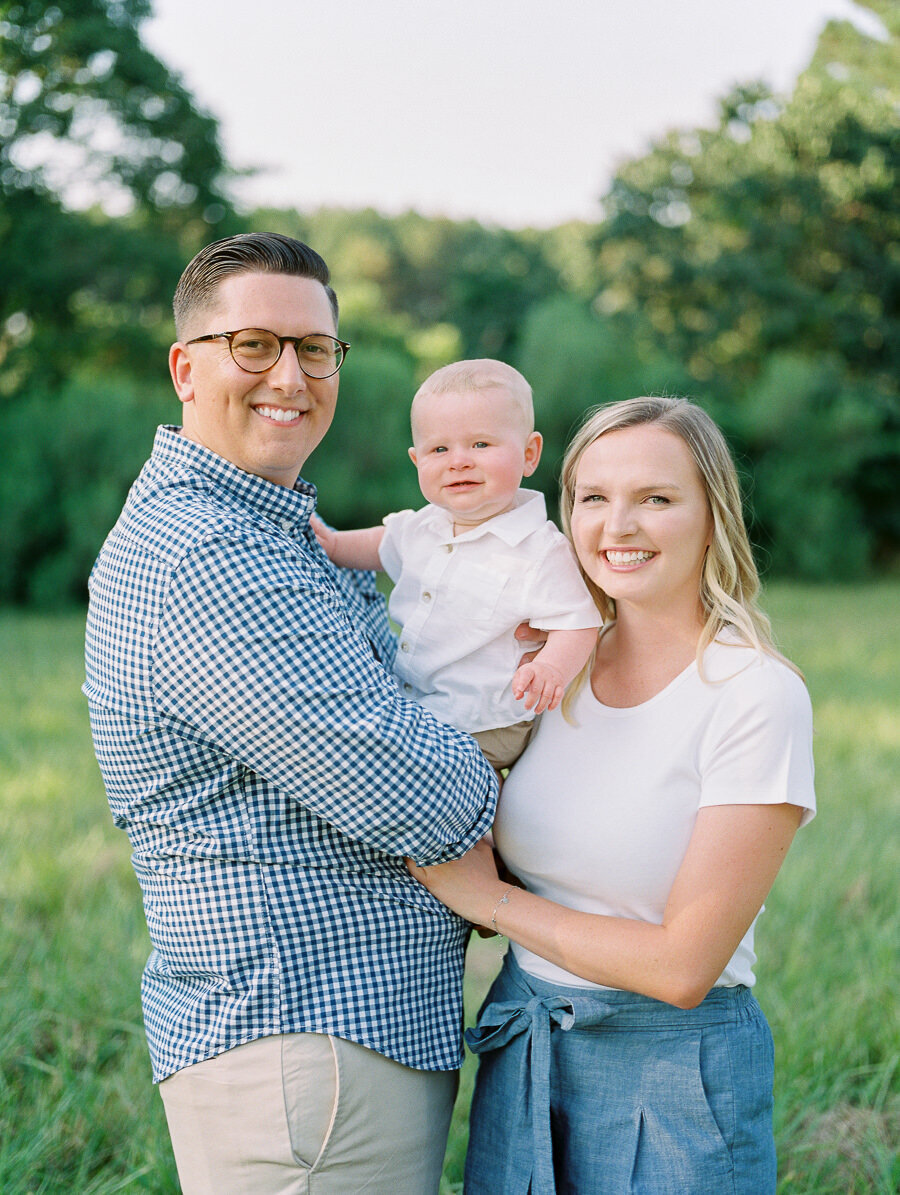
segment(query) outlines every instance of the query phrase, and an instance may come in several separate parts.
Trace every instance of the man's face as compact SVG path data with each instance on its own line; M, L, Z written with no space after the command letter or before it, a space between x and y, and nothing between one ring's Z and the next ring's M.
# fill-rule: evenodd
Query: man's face
M277 364L261 375L245 372L232 360L227 340L219 339L191 345L179 342L170 349L170 370L178 397L183 404L183 434L242 469L277 484L293 486L306 460L322 439L333 419L338 389L338 374L325 379L311 379L302 373L294 347L287 343ZM324 287L313 279L280 274L244 273L225 277L211 307L198 314L185 333L185 340L214 332L262 327L282 336L300 337L312 333L336 333L330 302Z

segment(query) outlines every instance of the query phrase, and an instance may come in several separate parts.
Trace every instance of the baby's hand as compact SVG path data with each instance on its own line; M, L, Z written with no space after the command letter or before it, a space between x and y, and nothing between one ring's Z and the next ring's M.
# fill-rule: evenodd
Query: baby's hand
M557 708L561 701L564 693L564 683L562 673L554 666L542 663L539 657L532 661L521 665L514 675L512 685L514 696L518 699L524 699L526 710L534 709L535 715Z
M326 525L322 521L318 516L312 515L310 519L310 524L313 531L320 546L330 560L335 550L335 532Z

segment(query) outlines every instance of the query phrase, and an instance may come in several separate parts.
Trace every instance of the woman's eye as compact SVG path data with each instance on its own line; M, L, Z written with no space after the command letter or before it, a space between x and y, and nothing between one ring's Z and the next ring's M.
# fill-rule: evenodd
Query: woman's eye
M650 495L647 500L650 504L660 506L669 504L669 499L661 495Z
M604 501L603 495L599 494L585 494L580 501L584 504L598 503Z

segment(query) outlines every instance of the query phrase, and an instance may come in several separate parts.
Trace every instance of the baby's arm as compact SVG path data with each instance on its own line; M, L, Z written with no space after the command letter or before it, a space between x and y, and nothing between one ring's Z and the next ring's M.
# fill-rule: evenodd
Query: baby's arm
M536 714L556 708L561 702L565 689L586 663L597 640L597 626L573 630L553 630L548 632L546 642L533 660L520 666L513 677L512 687L516 698L525 700L526 709L533 709Z
M328 527L317 516L312 516L311 526L322 549L333 563L340 567L377 571L382 570L379 548L386 529L381 525L364 529L348 531L336 531Z

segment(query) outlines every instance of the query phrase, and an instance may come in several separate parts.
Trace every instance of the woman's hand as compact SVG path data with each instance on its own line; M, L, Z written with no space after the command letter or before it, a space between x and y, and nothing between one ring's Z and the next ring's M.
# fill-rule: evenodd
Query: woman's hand
M439 900L459 915L477 926L489 924L492 911L508 886L499 879L491 843L483 838L465 855L459 859L428 867L418 867L410 858L405 861L411 875L421 883Z

